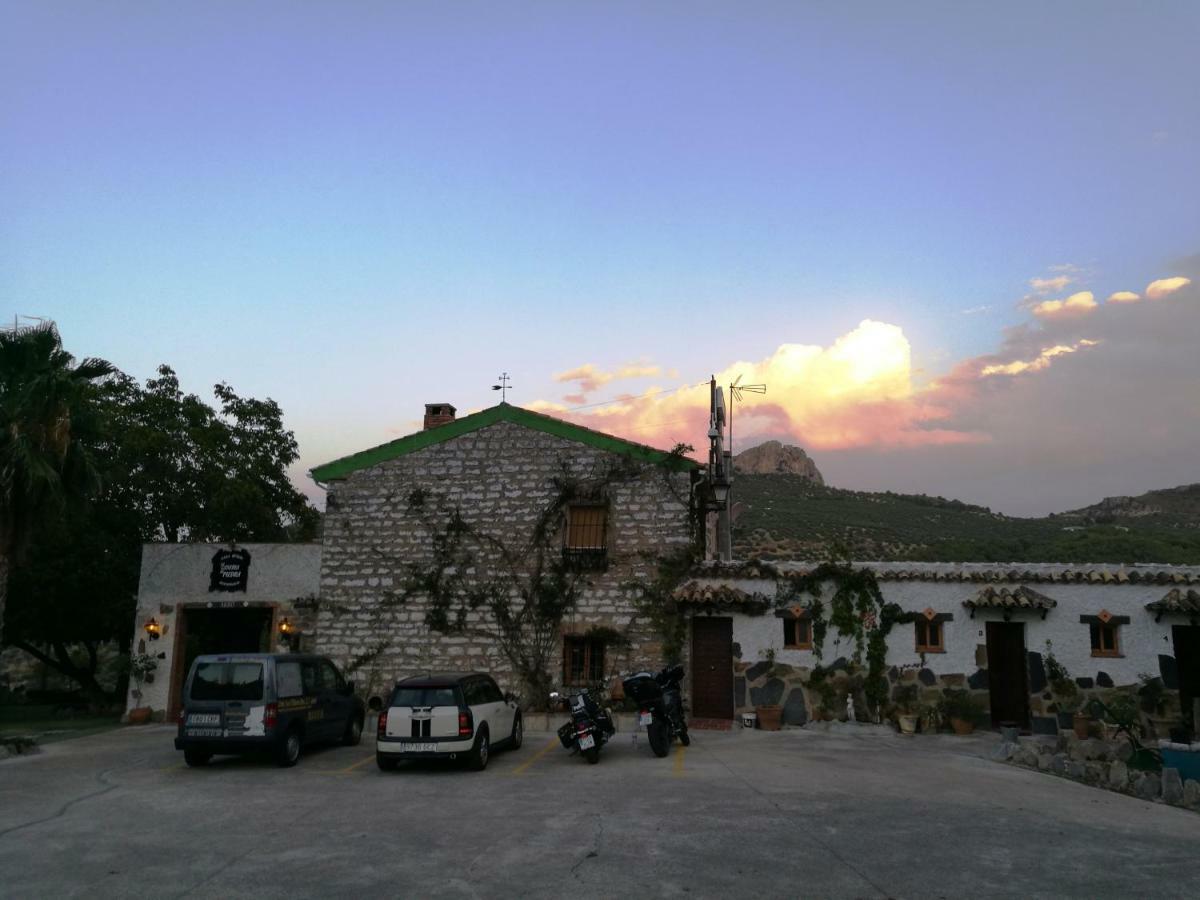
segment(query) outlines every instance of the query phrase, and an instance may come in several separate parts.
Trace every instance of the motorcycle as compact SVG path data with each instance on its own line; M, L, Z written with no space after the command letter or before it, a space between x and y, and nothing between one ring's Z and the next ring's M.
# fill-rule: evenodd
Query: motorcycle
M639 705L638 724L646 728L648 740L652 750L657 757L665 757L674 738L678 737L683 746L690 745L681 693L681 683L685 672L681 665L666 667L656 675L646 672L639 672L625 678L622 683L627 698L634 700Z
M581 689L578 693L571 695L568 702L571 719L557 730L557 735L565 749L576 749L591 765L599 761L599 750L615 733L615 725L611 716L588 693L586 689ZM556 692L551 694L552 705L561 700L561 696Z

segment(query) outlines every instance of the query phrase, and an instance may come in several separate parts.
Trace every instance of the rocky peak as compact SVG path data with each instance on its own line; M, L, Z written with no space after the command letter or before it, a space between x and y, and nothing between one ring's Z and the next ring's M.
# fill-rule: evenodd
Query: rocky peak
M785 445L776 440L771 440L736 455L734 470L736 474L785 474L798 475L824 486L824 479L814 463L800 447Z

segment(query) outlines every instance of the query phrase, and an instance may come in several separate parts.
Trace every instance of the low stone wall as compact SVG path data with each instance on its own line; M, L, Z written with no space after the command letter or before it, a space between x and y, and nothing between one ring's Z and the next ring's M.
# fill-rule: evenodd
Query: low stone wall
M1156 801L1200 811L1200 782L1192 779L1182 780L1178 769L1164 768L1161 773L1145 772L1130 768L1128 763L1133 751L1128 741L1121 739L1111 742L1094 738L1080 740L1067 731L1056 737L1021 738L1018 742L1001 742L994 755L995 759L1075 780L1149 801Z
M868 706L863 689L865 670L852 665L843 657L823 667L826 696L831 698L828 704L822 697L822 692L811 683L813 669L763 661L752 663L735 660L734 694L736 710L739 714L763 705L781 705L783 709L782 723L788 725L804 725L811 719L827 718L842 721L847 719L847 697L854 697L855 717L859 722L869 720ZM928 708L936 705L947 689L971 691L984 710L989 705L986 678L981 683L961 673L937 674L925 667L892 667L888 672L889 692L899 685L919 685L919 702Z

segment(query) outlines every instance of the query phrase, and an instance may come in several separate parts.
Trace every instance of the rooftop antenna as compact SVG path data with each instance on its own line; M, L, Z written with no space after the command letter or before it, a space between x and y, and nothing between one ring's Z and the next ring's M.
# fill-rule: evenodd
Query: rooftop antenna
M493 385L491 389L494 391L501 391L502 395L502 402L506 402L506 396L507 390L511 388L510 377L507 372L503 372L498 378L499 383Z
M729 445L728 450L731 455L733 451L733 420L734 402L743 400L742 394L746 392L765 395L767 388L767 384L740 385L742 375L738 375L736 379L729 385L730 397L728 416Z

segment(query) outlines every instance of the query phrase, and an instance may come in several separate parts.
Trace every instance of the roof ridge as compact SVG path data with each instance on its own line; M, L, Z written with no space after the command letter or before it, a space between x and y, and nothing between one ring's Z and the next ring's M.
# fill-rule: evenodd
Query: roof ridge
M339 480L356 471L376 465L504 421L610 452L619 453L649 462L682 470L699 468L697 461L676 454L527 409L502 402L496 405L430 429L419 431L367 449L338 458L310 469L309 475L316 482Z

